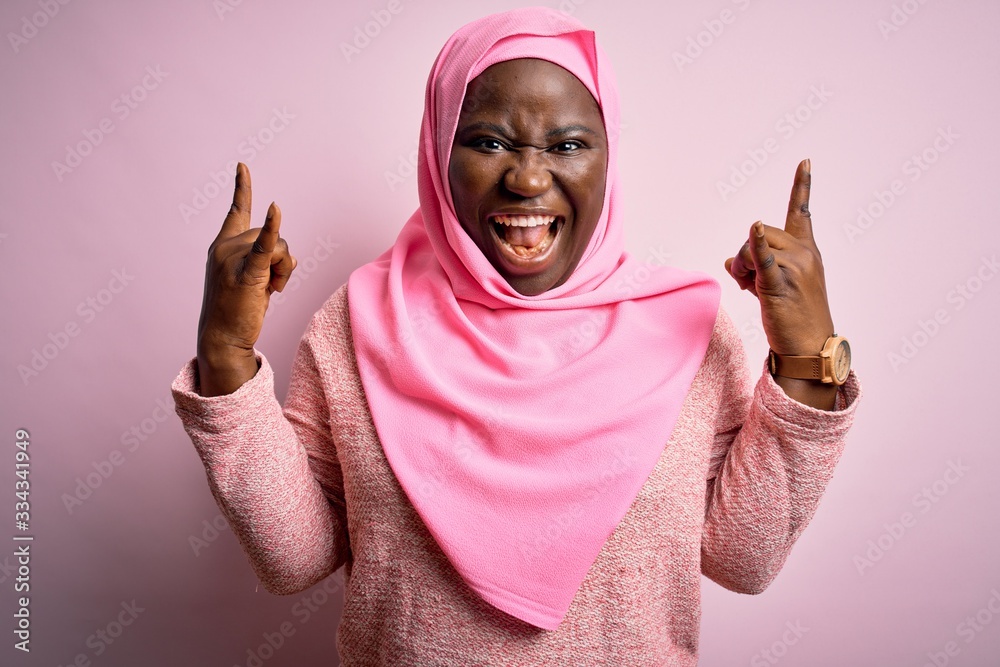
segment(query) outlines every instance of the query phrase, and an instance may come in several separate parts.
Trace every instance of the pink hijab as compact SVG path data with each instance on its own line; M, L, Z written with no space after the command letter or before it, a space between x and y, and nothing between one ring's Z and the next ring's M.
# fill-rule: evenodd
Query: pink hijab
M542 629L556 630L603 545L627 511L665 448L682 404L707 349L719 305L720 286L708 276L634 260L625 250L617 171L619 108L614 75L592 32L573 19L549 8L523 8L481 18L460 28L444 45L428 78L419 147L418 182L420 204L389 250L351 274L348 289L350 317L360 376L385 455L406 495L441 549L469 587L492 606ZM465 232L455 214L447 176L451 146L467 84L492 63L523 57L547 59L572 72L590 91L603 110L609 150L604 209L582 260L565 284L535 296L522 296L511 288Z

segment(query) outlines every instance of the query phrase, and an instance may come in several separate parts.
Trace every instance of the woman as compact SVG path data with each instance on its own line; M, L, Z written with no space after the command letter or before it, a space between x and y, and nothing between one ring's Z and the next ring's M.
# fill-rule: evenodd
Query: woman
M344 665L694 665L697 661L701 572L735 592L758 593L772 580L813 513L838 459L859 397L859 383L842 367L835 383L763 374L753 390L738 334L719 305L719 286L709 276L638 264L625 253L616 177L618 102L611 70L592 33L571 18L541 7L488 16L463 27L444 45L428 80L418 166L420 205L389 251L355 271L314 316L298 348L284 409L275 400L271 367L255 347L271 292L282 289L296 263L279 235L280 211L272 202L262 229L250 229L250 179L245 164L238 167L233 207L210 251L197 354L172 385L178 412L206 467L211 488L266 588L279 595L304 590L345 565L345 607L337 640ZM778 358L817 355L834 332L808 212L809 162L797 169L785 230L757 224L726 270L760 300L764 329Z

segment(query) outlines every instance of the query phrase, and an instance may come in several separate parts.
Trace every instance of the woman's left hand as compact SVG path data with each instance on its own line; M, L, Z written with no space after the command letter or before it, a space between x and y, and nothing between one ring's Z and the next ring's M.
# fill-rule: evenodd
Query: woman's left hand
M809 214L809 187L812 180L809 160L802 160L796 170L784 228L770 227L757 220L750 229L750 237L737 254L726 260L726 269L742 289L749 290L760 302L760 316L768 344L778 354L811 356L818 355L829 337L835 332L826 293L826 279L823 274L823 261L813 237L812 220ZM837 386L812 380L775 377L774 381L793 399L821 410L832 410L836 401Z

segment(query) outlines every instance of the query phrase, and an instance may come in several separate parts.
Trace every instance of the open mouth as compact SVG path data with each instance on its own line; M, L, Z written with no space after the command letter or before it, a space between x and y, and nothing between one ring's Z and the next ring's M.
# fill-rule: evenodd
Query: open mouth
M499 215L489 218L501 254L519 266L527 261L533 264L542 260L553 246L562 224L562 217L550 215Z

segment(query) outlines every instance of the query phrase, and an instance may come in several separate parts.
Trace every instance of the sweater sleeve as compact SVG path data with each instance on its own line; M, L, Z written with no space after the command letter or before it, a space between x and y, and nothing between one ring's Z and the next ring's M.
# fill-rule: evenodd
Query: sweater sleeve
M196 358L185 364L171 386L176 410L205 467L211 492L240 542L258 578L270 593L285 595L304 590L338 569L348 558L349 547L342 475L330 429L329 411L308 331L299 345L291 373L290 386L283 409L275 397L273 371L264 355L255 350L259 365L257 374L229 396L201 397Z
M720 379L720 403L706 488L706 513L702 539L702 573L725 588L741 593L760 594L778 574L793 545L811 519L844 448L846 434L852 424L861 389L853 370L838 392L834 411L819 410L793 400L775 383L765 364L761 376L752 391L743 345L729 317L721 309L706 359L710 371Z

